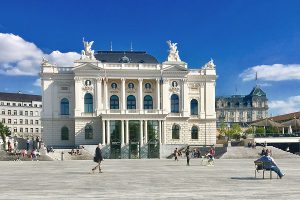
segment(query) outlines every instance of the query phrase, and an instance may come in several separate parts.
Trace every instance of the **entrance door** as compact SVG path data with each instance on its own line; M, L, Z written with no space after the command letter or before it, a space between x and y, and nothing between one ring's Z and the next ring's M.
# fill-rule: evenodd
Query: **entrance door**
M155 139L151 139L153 140L149 140L148 143L148 158L159 158L159 153L160 147L159 140Z
M135 140L131 141L130 139L129 144L129 159L139 159L140 157L140 143L137 141L133 141Z
M129 121L129 158L132 159L136 159L140 158L140 141L139 143L140 137L140 121Z
M111 141L110 158L113 159L121 159L121 142L117 139L115 139Z

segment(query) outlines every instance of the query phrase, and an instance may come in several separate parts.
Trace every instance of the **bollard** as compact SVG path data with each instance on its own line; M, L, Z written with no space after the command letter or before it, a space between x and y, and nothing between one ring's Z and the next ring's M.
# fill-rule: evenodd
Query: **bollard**
M62 150L61 155L61 161L63 161L64 157L64 152Z

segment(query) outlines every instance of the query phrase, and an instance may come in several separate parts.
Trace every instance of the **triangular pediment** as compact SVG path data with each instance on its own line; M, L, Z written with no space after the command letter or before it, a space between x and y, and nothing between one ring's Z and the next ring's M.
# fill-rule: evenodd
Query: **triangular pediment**
M163 69L163 71L188 71L188 69L186 67L178 65L171 65L173 66L169 66Z
M99 68L96 64L92 63L84 63L79 65L75 67L74 67L73 71L85 71L98 70L96 71L100 70L100 66Z

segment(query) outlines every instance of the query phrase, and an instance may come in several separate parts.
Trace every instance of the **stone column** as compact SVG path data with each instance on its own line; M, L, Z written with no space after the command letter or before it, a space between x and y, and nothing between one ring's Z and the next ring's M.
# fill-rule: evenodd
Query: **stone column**
M162 137L161 132L162 134L161 130L162 126L161 125L162 121L158 121L158 131L159 139L159 143L162 144Z
M124 120L121 120L121 146L124 146Z
M141 111L143 108L143 96L142 91L143 87L142 82L143 84L143 79L138 79L139 83L139 93L138 91L139 99L139 110Z
M125 133L126 139L125 137L126 141L125 144L128 145L129 143L129 120L125 120L126 125L125 129Z
M97 78L97 99L96 97L97 101L97 115L99 111L102 110L102 78Z
M81 81L79 77L75 77L74 80L75 78L75 112L75 116L81 116L81 109L80 109L81 107L84 108L84 105L81 105L81 101L80 99L82 98L81 89Z
M148 132L147 128L148 130L147 124L147 120L145 120L144 123L144 132L145 138L144 143L147 144L148 142Z
M102 145L105 145L106 143L105 139L106 141L106 137L104 136L106 136L105 129L106 131L105 126L105 120L102 120Z
M107 131L107 144L110 145L110 120L106 120L107 124L106 123L107 127L106 125Z
M106 110L107 112L108 108L108 85L107 87L108 80L106 79L104 79L104 101L103 99L104 110Z
M185 99L184 95L184 91L185 93L184 89L185 91L184 84L184 79L181 79L181 88L180 95L181 93L180 98L181 112L183 116L184 112L184 97Z
M126 110L126 100L125 102L126 96L126 92L125 88L126 90L125 83L125 78L121 78L121 108L122 110Z
M166 134L165 127L165 123L166 122L162 121L162 144L166 144Z
M156 105L157 110L160 110L160 79L156 79L156 89L157 103L157 107Z
M143 120L140 120L140 146L143 146Z

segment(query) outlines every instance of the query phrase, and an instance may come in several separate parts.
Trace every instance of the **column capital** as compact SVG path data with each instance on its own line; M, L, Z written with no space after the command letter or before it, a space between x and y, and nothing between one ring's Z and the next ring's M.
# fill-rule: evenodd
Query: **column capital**
M98 77L95 79L99 82L101 82L103 78L102 77Z
M124 82L126 81L126 78L121 78L121 81Z
M138 78L138 81L141 82L144 80L142 78Z

